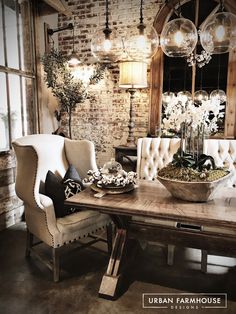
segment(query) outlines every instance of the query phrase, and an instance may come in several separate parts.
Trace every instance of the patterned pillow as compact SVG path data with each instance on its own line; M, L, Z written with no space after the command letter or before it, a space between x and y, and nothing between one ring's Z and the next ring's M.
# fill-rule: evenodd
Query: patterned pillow
M62 180L49 170L46 177L45 184L45 194L50 197L53 201L55 212L56 217L64 217L64 216L75 212L77 208L72 208L69 206L64 205L64 201L71 196L82 191L84 188L82 181L77 171L73 165L70 165L63 179Z

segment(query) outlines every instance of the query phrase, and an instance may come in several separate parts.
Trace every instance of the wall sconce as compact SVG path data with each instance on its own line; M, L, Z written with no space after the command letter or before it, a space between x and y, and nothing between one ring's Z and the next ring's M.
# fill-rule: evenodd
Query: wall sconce
M59 32L70 29L71 30L73 31L73 41L72 52L70 56L69 57L68 62L68 66L71 67L75 67L79 64L81 63L81 62L78 57L76 53L75 54L74 45L74 25L71 23L70 23L66 26L54 29L48 28L47 30L47 34L48 36L52 36L54 33ZM48 40L47 40L48 42L50 41Z
M119 87L122 88L127 89L130 94L130 105L129 118L129 122L128 126L129 130L126 146L127 146L131 147L136 146L134 138L134 114L133 105L134 95L137 89L147 88L147 63L139 61L135 61L131 60L133 61L123 61L119 63L120 74L119 79Z

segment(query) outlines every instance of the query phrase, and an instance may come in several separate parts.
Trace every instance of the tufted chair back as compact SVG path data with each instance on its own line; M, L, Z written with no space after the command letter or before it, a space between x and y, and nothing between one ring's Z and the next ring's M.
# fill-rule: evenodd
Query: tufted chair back
M205 141L204 146L204 153L208 155L211 155L215 160L216 166L221 167L225 167L232 171L233 171L233 175L229 181L229 184L235 186L236 182L236 140L224 139L209 139Z
M172 161L173 156L179 148L180 144L180 139L174 138L139 138L137 146L137 168L138 178L143 179L150 180L154 180L157 174L157 171L165 166Z

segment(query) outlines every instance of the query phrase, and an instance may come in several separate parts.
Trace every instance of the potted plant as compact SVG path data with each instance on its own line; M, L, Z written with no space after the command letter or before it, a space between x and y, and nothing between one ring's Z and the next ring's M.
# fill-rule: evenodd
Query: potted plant
M181 136L180 147L170 164L160 170L157 177L160 182L167 188L172 195L180 199L192 201L206 201L213 198L216 190L230 175L227 169L217 168L213 157L204 154L204 140L205 136L217 131L218 127L217 123L224 115L222 111L223 107L218 99L202 101L200 105L196 106L193 101L183 98L174 97L164 108L165 116L163 123L164 133L170 129L174 129Z
M72 138L72 130L71 128L72 114L75 109L77 105L85 101L88 97L88 87L93 84L97 83L104 77L105 65L102 64L94 66L94 71L90 76L88 82L85 83L82 79L75 78L72 72L67 63L67 59L61 52L56 50L53 47L49 53L45 53L42 59L45 75L44 79L47 85L47 87L51 89L52 93L59 101L60 111L56 114L60 116L60 112L66 112L68 115L68 121L69 137Z

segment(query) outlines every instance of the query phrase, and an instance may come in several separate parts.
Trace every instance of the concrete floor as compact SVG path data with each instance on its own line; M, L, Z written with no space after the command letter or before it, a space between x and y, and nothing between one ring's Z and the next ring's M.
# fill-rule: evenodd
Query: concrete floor
M55 313L62 314L87 313L91 314L120 313L158 313L162 314L171 313L208 313L217 314L236 313L236 259L210 256L208 267L208 273L203 275L200 271L200 252L196 250L177 248L175 256L175 263L173 267L166 266L166 251L162 246L148 243L144 251L137 256L128 277L129 287L117 301L111 301L98 298L98 291L102 276L105 271L108 259L108 255L90 248L66 255L62 261L62 271L60 283L53 283L50 271L34 258L28 260L24 258L26 232L24 223L20 223L0 233L0 314L51 314ZM210 310L186 310L142 309L142 293L172 293L175 292L212 292L228 293L228 309ZM47 248L42 248L47 254Z

